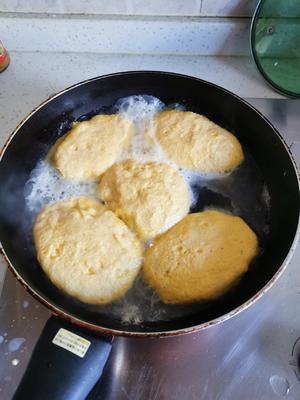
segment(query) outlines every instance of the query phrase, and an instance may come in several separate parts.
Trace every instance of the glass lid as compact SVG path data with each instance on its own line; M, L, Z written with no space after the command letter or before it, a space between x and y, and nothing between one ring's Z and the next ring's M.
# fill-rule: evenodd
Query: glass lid
M259 70L267 81L276 89L281 92L290 96L300 97L300 0L261 0L257 8L252 22L251 35L251 48L254 59Z

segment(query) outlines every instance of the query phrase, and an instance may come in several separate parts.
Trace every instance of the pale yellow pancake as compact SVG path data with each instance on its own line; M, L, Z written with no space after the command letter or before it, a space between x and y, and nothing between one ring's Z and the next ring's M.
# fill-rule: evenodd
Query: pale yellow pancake
M163 302L168 303L190 303L214 299L228 291L241 277L248 269L249 265L258 252L258 241L255 234L241 218L233 216L217 211L205 211L198 213L190 214L172 228L155 240L153 246L147 249L143 269L146 281L157 290Z
M141 239L148 240L163 232L182 218L188 213L190 205L190 196L188 188L183 177L174 169L166 164L154 162L141 163L133 160L127 160L120 163L113 165L103 176L99 186L99 193L100 197L110 209L114 211L132 229L138 234Z
M130 144L134 129L132 122L120 115L98 115L87 121L76 123L72 129L61 139L54 146L51 156L54 166L59 170L63 177L68 179L89 180L98 180L101 174L113 164L121 154L122 150Z
M79 197L46 206L38 215L34 225L34 240L38 259L42 268L46 274L55 285L70 295L84 302L94 304L103 304L108 303L122 296L131 286L140 269L142 260L142 247L136 237L123 222L97 200L86 197Z
M167 156L176 164L180 167L203 173L222 173L227 172L235 168L243 161L244 157L242 148L236 137L204 116L195 113L175 110L169 110L158 113L147 129L149 137L156 137L156 139Z

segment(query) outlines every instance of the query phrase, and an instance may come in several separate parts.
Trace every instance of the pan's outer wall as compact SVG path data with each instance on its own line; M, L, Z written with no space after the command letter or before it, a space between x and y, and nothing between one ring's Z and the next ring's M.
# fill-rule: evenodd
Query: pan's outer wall
M256 110L241 99L226 90L207 82L194 78L176 74L146 71L114 74L87 81L65 90L47 101L30 115L13 133L2 155L0 166L0 238L4 252L11 268L27 289L55 313L86 327L108 333L139 336L146 335L162 336L185 333L205 328L225 320L250 305L268 289L279 276L291 255L299 218L299 185L294 163L287 147L271 124ZM56 130L64 131L64 123L76 120L83 115L92 113L110 106L119 98L136 94L147 94L155 96L167 103L177 102L185 105L188 110L203 114L222 126L235 133L243 145L255 159L261 169L271 195L271 218L269 247L265 249L258 270L253 270L248 272L234 293L191 316L167 322L150 322L140 326L131 325L126 328L118 321L103 315L93 306L85 305L65 295L53 286L41 271L26 232L26 215L24 204L23 187L37 161L45 155L47 148L57 139Z

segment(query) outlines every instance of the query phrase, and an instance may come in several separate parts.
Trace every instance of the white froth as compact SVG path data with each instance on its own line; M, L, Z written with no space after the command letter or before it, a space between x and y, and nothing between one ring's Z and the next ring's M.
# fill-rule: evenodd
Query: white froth
M77 196L96 196L97 184L93 182L83 182L76 180L67 180L62 177L54 167L46 160L43 160L38 162L38 163L31 173L30 178L26 183L24 189L25 202L29 211L35 214L39 212L46 205Z
M116 110L124 115L128 118L135 122L145 121L151 119L155 114L157 112L161 111L165 107L164 103L157 98L152 96L146 95L135 95L119 99L115 106Z
M127 305L124 311L124 313L122 313L122 317L121 322L126 325L136 324L135 325L142 323L142 316L139 307L136 305L130 304L128 305Z
M191 200L191 207L195 206L198 200L199 190L199 185L202 184L207 186L208 182L211 180L228 176L228 173L201 173L186 169L180 168L179 171L184 178L188 186L190 194Z
M173 315L176 317L181 314L181 312L169 306L162 303L161 302L157 293L145 282L141 272L135 282L134 287L127 292L122 298L110 304L101 307L101 311L104 315L113 316L117 318L121 318L121 323L125 325L139 325L143 323L143 321L152 321L163 320Z
M209 181L215 179L225 178L229 176L230 172L223 173L207 172L197 172L190 170L182 168L180 168L180 170L182 174L189 183L190 181L192 185L193 184L202 180Z
M140 162L157 161L170 164L170 160L165 155L156 139L153 122L153 118L157 112L161 111L165 106L163 102L153 96L143 95L135 95L120 99L115 106L116 110L134 122L135 128L135 132L131 147L121 155L120 160L133 159ZM147 129L147 136L144 134Z

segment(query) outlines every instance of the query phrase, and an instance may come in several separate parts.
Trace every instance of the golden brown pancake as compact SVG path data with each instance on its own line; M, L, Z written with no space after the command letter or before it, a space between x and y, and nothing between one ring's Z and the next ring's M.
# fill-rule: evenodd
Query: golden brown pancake
M51 156L54 166L59 170L63 177L68 179L89 180L98 180L101 175L115 162L120 155L123 149L130 144L133 133L133 123L124 117L116 114L117 115L99 115L94 117L87 121L76 123L72 129L55 145Z
M46 274L55 285L70 295L86 303L99 304L109 303L123 295L131 286L140 269L142 260L142 247L136 237L122 221L97 200L86 197L79 197L46 206L38 215L34 225L34 238L38 259L42 268Z
M106 203L107 207L115 212L120 218L126 222L129 227L137 233L139 237L145 240L150 239L163 232L182 218L188 213L190 205L190 196L188 188L183 177L174 169L166 164L154 162L141 163L133 160L127 160L120 163L113 165L103 176L99 186L99 190L100 198Z
M235 136L223 128L222 128L204 116L195 113L175 110L169 110L158 113L155 117L154 120L148 127L148 136L156 138L165 153L177 166L199 172L206 173L222 173L227 172L233 169L243 161L244 157L241 145Z
M197 213L190 214L169 230L155 240L153 246L147 249L143 269L146 281L157 290L163 302L168 303L190 303L215 299L230 289L248 269L249 265L258 252L258 241L255 234L241 218L216 211L205 211Z

